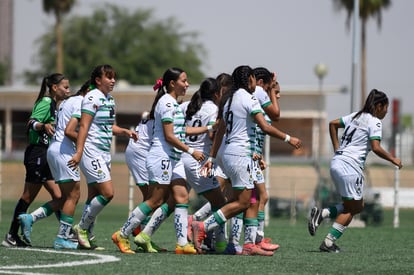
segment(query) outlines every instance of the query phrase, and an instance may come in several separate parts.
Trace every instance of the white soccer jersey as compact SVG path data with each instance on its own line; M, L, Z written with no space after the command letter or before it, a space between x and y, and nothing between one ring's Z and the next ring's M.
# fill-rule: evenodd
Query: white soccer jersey
M340 141L340 146L336 152L336 156L343 156L349 158L363 169L364 167L367 155L371 150L370 140L381 140L382 136L382 121L368 113L363 113L358 117L354 119L353 118L356 113L351 114L340 118L341 123L344 127L344 131Z
M57 116L55 128L55 133L48 148L47 155L48 163L55 181L59 184L67 182L80 181L80 177L79 168L73 170L66 165L76 151L74 142L67 137L64 133L66 127L70 119L74 117L79 119L81 115L80 109L83 96L74 96L65 100L60 104Z
M71 118L75 118L80 119L81 115L81 104L84 96L76 96L70 97L61 103L58 110L55 128L55 133L53 137L52 142L61 142L65 146L69 146L73 147L74 145L72 141L66 136L64 132L66 127L68 123Z
M229 107L230 98L226 103L223 110L223 115L226 125L226 134L224 143L225 147L223 153L242 156L251 156L255 148L255 130L256 124L252 116L253 115L262 111L258 101L254 96L243 89L239 89L234 93L230 108Z
M115 102L112 96L109 93L106 97L99 89L94 89L88 93L82 101L82 105L81 112L89 114L93 116L93 120L90 126L85 144L85 148L93 148L103 152L110 152L110 149L112 141L112 127L114 123L115 119Z
M176 99L169 94L166 94L160 98L155 108L154 117L154 126L153 139L152 144L151 151L156 150L155 151L167 153L170 158L175 160L179 160L182 152L169 144L165 139L163 127L163 122L169 122L173 123L175 137L176 136L181 142L185 143L185 121L183 112L176 100Z
M203 103L199 111L198 111L192 116L191 120L186 120L186 125L192 127L198 127L210 125L214 124L217 118L218 108L214 102L210 100ZM185 142L189 146L195 149L203 152L207 154L209 153L212 145L212 141L210 138L208 133L203 133L203 134L192 136L187 136ZM184 116L186 116L186 113L189 102L185 102L180 106L183 110Z
M146 119L141 121L135 130L138 135L138 139L136 142L131 138L125 151L125 156L127 165L137 185L143 185L148 184L148 172L146 166L146 160L152 139L153 132L153 128L154 120L150 120Z
M258 99L260 106L261 106L263 110L262 111L264 115L266 121L271 125L271 121L267 114L264 112L264 108L265 108L272 104L272 103L266 91L260 86L256 86L255 92L252 94ZM266 135L258 125L256 125L256 134L255 151L256 153L261 155L263 152L263 148L265 140Z

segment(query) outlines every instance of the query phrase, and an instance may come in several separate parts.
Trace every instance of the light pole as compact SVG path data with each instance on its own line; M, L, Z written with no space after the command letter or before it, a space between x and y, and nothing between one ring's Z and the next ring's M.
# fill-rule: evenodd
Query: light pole
M318 138L316 154L315 159L315 166L317 171L319 184L321 183L321 160L322 154L323 138L322 140L323 134L323 124L322 126L323 118L324 107L323 88L323 80L325 76L326 76L328 72L328 68L326 64L322 63L315 64L314 70L315 74L318 78L319 82L317 107L318 109L318 125L317 134Z

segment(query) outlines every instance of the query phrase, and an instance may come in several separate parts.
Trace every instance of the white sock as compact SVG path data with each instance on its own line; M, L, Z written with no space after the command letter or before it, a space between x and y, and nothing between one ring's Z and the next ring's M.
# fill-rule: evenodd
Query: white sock
M151 218L142 231L143 232L150 236L152 236L154 233L160 226L164 220L168 217L161 207L158 207L153 213L151 217Z
M211 214L211 204L208 202L205 204L193 214L193 218L197 221L199 221L204 220L207 216Z
M141 210L139 206L137 206L130 214L127 221L122 227L120 231L121 236L124 237L128 237L133 231L147 216Z
M177 244L181 246L185 246L188 242L187 238L188 226L188 205L184 204L177 204L174 213L174 225L176 233L177 240Z
M46 213L43 207L39 207L30 214L31 215L33 219L33 223L35 223L37 220L42 219L47 217Z

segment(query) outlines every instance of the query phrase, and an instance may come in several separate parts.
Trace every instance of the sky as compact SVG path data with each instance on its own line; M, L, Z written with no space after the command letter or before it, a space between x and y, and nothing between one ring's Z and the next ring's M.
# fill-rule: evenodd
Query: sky
M199 35L197 41L202 43L207 52L205 64L201 69L209 76L215 76L222 72L232 72L237 65L247 64L253 67L262 66L277 72L283 95L283 85L290 86L302 85L316 87L319 83L314 71L315 64L322 63L328 67L328 72L323 81L323 85L344 86L348 87L348 94L328 95L327 104L328 120L350 113L350 97L352 58L352 27L348 30L346 26L346 11L335 11L332 0L258 0L254 1L238 0L211 0L207 1L179 0L170 1L160 0L143 1L129 0L106 1L102 0L77 0L77 4L69 15L89 15L96 7L102 7L105 1L133 10L140 8L153 9L156 20L173 17L182 24L182 31L196 31ZM384 91L392 99L401 99L401 113L414 115L413 100L414 96L411 90L413 86L412 67L414 63L414 33L411 28L414 24L414 0L393 0L390 8L383 11L382 29L378 29L375 19L369 19L367 31L367 92L374 88ZM18 83L18 76L25 70L34 68L33 58L36 53L34 41L47 31L54 22L53 16L43 13L41 0L20 0L14 2L14 80ZM359 75L358 84L355 96L359 107Z

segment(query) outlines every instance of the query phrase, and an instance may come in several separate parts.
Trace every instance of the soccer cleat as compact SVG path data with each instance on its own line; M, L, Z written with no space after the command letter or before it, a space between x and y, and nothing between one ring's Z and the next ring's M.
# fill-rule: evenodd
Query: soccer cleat
M322 210L320 210L316 207L313 207L311 210L310 217L308 223L308 230L311 236L314 236L318 227L321 223L323 219L322 214Z
M80 248L89 249L91 248L90 241L89 243L88 231L85 229L81 229L78 224L74 226L73 229L76 233Z
M264 250L269 251L273 251L277 250L280 246L277 244L267 243L262 240L261 242L255 244L259 247Z
M150 236L143 232L140 232L134 239L134 243L139 246L143 248L145 252L152 253L158 253L158 251L152 247L151 240Z
M199 221L193 221L191 224L192 230L191 228L192 231L194 246L198 253L201 254L202 254L202 245L203 241L206 237L206 233L204 227L204 223Z
M11 248L14 247L27 247L32 245L26 243L22 240L21 240L19 236L13 236L9 233L5 235L5 238L2 242L2 246Z
M106 249L104 247L100 247L97 243L96 238L96 236L92 235L91 237L90 235L89 241L91 248L89 249L97 251L102 251Z
M227 246L227 242L225 241L219 241L221 242L216 242L215 245L215 252L219 254L223 254Z
M130 243L128 238L125 238L120 235L120 231L119 230L112 234L112 240L114 243L119 248L122 253L129 254L135 254L135 253L132 249L131 251Z
M337 253L341 252L340 248L334 243L333 242L332 246L327 246L325 243L325 241L323 241L319 248L321 252Z
M18 217L21 227L21 231L23 236L24 241L29 244L31 243L31 239L30 236L32 231L33 219L32 215L30 214L20 214Z
M254 256L258 255L259 256L273 256L273 251L267 251L262 249L256 245L251 243L249 243L243 245L242 255L247 255Z
M78 243L74 242L70 240L58 237L57 237L54 242L54 249L77 249L78 247Z
M227 255L241 255L242 253L243 248L238 244L236 244L229 242L231 243L228 243L223 253Z
M181 246L178 244L176 244L175 254L197 254L197 251L192 244L187 243L186 245L182 246Z
M188 215L188 222L187 237L188 242L192 242L192 237L193 239L192 232L192 225L191 227L193 220L193 215Z

